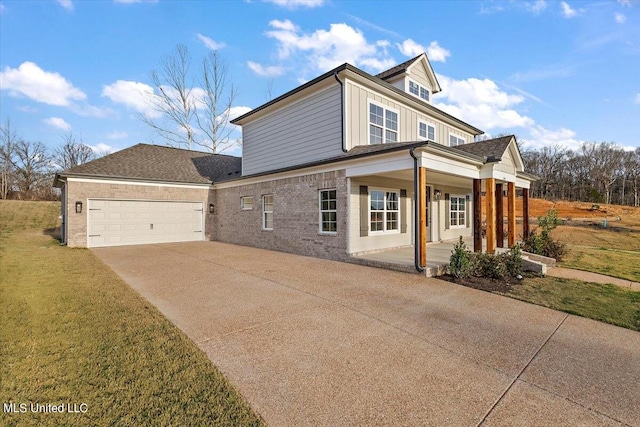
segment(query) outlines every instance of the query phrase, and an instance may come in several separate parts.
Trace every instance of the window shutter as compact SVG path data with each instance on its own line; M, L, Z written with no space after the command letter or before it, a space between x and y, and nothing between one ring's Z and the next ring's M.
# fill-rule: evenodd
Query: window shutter
M445 193L445 229L450 229L450 195L449 193Z
M470 228L471 224L471 216L470 199L470 195L466 195L465 211L466 213L466 228Z
M360 236L363 237L368 236L368 217L369 213L368 198L368 186L360 186L359 202L360 208Z
M406 210L407 190L402 188L400 191L400 204L399 208L400 222L400 233L407 233L407 214Z

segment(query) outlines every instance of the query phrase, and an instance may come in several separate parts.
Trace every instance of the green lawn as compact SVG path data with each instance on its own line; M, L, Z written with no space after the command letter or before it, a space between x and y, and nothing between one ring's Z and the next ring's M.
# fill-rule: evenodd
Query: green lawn
M617 249L602 247L570 246L570 251L566 257L559 265L565 267L594 272L633 281L640 282L640 251Z
M196 345L126 284L88 250L63 247L50 235L58 216L59 203L0 201L0 375L0 403L86 404L87 412L73 414L33 413L0 413L0 425L219 425L238 426L263 425L262 421L249 407Z
M539 305L616 325L630 329L640 331L640 292L634 292L612 285L604 285L548 276L544 277L525 278L522 284L515 285L512 290L504 294L511 297Z

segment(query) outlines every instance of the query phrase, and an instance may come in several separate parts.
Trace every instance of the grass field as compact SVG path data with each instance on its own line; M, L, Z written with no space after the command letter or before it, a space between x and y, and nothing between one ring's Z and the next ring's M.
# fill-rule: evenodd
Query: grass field
M203 353L182 333L100 261L88 250L63 247L51 235L56 223L60 203L0 201L0 351L0 403L87 404L85 413L0 413L0 425L82 425L208 425L247 426L264 424Z

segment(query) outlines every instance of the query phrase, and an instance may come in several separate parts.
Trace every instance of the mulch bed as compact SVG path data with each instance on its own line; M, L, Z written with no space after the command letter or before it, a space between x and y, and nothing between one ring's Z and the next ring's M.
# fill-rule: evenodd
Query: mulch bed
M472 288L490 292L496 292L505 293L510 291L513 286L520 283L519 279L512 278L496 279L481 277L471 277L463 279L458 279L451 275L447 274L448 275L439 276L438 278L454 283Z

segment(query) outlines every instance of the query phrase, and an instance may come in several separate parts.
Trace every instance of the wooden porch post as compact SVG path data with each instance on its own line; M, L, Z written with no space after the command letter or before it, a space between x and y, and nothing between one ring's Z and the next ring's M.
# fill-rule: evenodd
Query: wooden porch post
M481 179L473 179L473 233L474 239L473 248L474 252L482 252L482 228L481 205Z
M420 266L425 267L427 262L426 251L426 232L427 220L426 203L427 199L426 188L426 167L419 167L419 193L418 203L420 204L419 209L419 243Z
M526 239L529 234L529 189L524 188L523 191L523 238Z
M504 219L503 196L503 184L499 182L496 186L495 195L496 193L496 243L497 247L502 248L504 247Z
M511 247L516 244L516 218L515 211L516 203L515 196L516 198L515 183L513 182L508 182L507 188L508 198L508 246Z
M486 206L486 253L493 254L495 253L496 237L496 228L495 223L496 219L495 208L495 178L488 178L485 180Z

